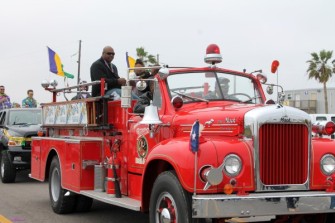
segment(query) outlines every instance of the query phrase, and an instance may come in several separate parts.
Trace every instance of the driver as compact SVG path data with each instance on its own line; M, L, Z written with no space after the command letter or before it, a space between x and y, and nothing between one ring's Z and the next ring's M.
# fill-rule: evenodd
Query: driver
M228 99L237 100L235 97L231 96L228 94L229 90L229 84L230 80L228 78L220 77L217 79L220 81L215 83L215 87L214 92L207 93L209 94L204 97L207 99L222 99L222 97L220 91L220 87L223 95L223 99Z
M219 85L217 82L215 85L215 91L216 95L220 98L220 87L222 90L222 92L225 99L228 95L229 89L229 84L230 80L226 78L220 77L222 78L218 78L219 80Z

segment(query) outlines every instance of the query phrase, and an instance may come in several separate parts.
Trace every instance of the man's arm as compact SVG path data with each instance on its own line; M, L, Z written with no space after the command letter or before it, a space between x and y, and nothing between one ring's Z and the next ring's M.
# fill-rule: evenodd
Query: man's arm
M134 107L134 113L144 113L145 109L149 104L150 106L150 99L144 95L141 95Z

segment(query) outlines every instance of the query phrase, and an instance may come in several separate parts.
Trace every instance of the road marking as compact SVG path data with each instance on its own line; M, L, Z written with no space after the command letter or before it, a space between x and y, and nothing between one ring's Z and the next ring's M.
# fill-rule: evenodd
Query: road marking
M0 223L11 223L13 222L3 216L1 214L0 217Z

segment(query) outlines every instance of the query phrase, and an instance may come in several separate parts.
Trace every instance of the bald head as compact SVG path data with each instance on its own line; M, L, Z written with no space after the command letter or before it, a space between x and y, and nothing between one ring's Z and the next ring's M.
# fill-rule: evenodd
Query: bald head
M105 61L110 62L114 59L114 55L115 55L114 49L110 46L107 46L103 48L102 57Z

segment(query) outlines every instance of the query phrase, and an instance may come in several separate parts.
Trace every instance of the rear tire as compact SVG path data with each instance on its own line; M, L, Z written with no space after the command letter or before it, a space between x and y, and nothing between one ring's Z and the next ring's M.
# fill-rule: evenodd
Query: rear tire
M76 197L67 190L63 189L61 186L61 171L59 162L58 157L55 156L52 161L50 166L49 179L49 194L50 198L51 206L54 212L58 214L64 214L73 212L75 207L75 199Z
M2 151L0 165L0 173L1 181L4 183L11 183L15 182L16 174L16 170L15 166L13 166L6 151Z
M89 197L82 195L76 195L75 210L77 212L88 212L91 208L93 203L93 199Z

